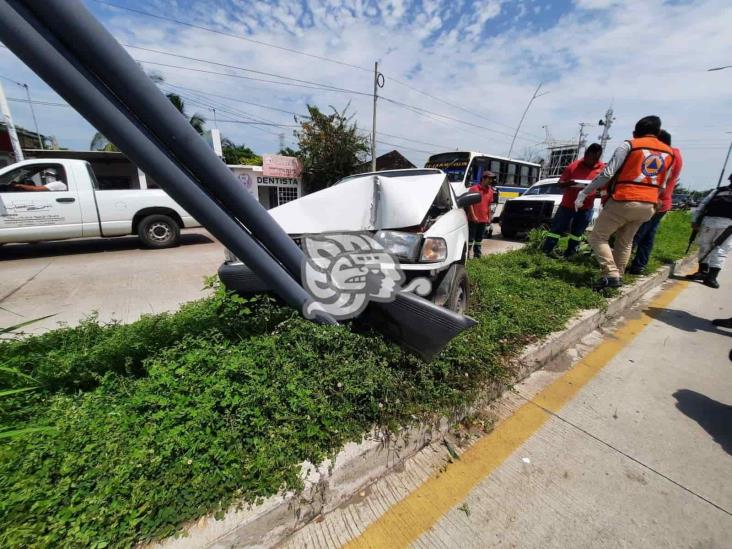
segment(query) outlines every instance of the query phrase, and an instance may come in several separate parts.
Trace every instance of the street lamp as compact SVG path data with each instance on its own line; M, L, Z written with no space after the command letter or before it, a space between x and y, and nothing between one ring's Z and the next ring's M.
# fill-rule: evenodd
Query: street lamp
M535 91L533 95L529 101L524 111L514 134L508 154L508 158L511 158L511 154L518 134L527 113L531 105L536 98L540 97L551 92L544 92L540 94L539 92L544 82L540 82Z
M732 68L732 65L727 65L725 66L715 67L707 69L707 72L718 71L730 68Z
M722 168L719 178L717 186L718 189L720 187L729 158L732 151L732 142L731 140ZM732 132L724 132L727 134L732 134Z

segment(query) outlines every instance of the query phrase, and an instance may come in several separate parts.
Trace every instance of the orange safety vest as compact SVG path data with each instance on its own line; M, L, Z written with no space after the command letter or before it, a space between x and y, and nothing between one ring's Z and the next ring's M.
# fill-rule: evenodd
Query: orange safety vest
M630 139L631 150L610 184L610 195L614 201L634 201L654 203L658 202L660 189L665 186L667 176L674 161L674 154L671 148L653 136Z

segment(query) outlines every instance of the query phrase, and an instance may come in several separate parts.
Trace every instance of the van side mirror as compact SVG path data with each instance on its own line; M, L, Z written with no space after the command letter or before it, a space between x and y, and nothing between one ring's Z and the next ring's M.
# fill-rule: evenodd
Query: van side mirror
M482 198L482 194L478 192L466 192L457 197L457 206L460 208L465 208L480 202Z

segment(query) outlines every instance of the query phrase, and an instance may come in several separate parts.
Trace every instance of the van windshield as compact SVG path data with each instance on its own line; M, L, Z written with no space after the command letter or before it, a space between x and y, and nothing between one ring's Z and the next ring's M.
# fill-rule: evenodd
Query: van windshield
M545 184L533 187L526 192L523 196L534 195L563 195L564 189L557 184Z

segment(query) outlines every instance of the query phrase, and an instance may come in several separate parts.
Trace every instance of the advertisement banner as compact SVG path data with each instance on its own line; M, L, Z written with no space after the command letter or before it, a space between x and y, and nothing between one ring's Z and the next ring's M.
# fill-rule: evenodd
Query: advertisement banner
M263 155L263 176L267 177L284 178L299 178L302 171L302 164L298 158L278 155Z

